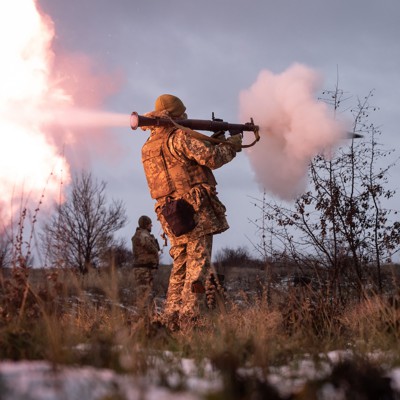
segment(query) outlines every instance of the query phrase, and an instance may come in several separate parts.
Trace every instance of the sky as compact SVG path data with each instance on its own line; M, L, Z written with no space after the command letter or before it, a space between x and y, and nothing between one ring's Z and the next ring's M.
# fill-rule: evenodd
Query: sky
M141 114L153 110L154 101L160 94L169 93L179 96L186 106L189 118L210 119L213 111L217 117L233 123L244 123L248 117L254 117L256 125L259 111L247 105L245 114L242 110L243 95L264 75L280 76L300 66L318 77L311 91L333 90L336 85L356 98L362 98L374 89L373 102L380 108L371 121L382 129L381 141L385 147L398 149L400 141L397 128L398 101L400 97L400 48L398 41L400 30L400 3L396 0L387 0L383 3L367 0L339 0L332 2L317 0L288 1L253 0L204 0L200 2L184 0L37 0L38 7L51 23L55 32L50 44L54 53L53 72L69 71L67 77L80 97L80 105L128 116L133 110ZM150 197L141 162L141 149L149 132L131 130L128 123L104 129L100 133L80 132L71 133L79 136L72 140L59 136L55 142L70 166L72 174L82 168L89 170L98 178L107 182L107 196L124 201L130 222L119 234L129 243L141 215L146 214L155 219L153 208L154 202ZM262 186L247 151L243 151L230 163L215 172L219 197L226 207L230 229L214 238L214 254L224 247L244 246L251 250L260 240L259 233L252 222L261 216L252 199L262 197ZM264 173L274 176L282 169L278 164L265 164ZM391 171L390 183L396 190L400 174L400 165ZM160 226L156 222L153 231L157 236L160 232Z

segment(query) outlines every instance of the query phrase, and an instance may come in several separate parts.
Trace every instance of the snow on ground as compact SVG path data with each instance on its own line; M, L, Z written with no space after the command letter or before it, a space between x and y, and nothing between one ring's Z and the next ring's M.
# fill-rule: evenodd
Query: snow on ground
M87 367L76 367L54 366L45 361L23 362L15 362L8 361L0 363L0 400L85 400L118 399L135 400L142 399L153 400L185 399L189 400L201 398L189 392L182 393L172 392L166 388L158 387L154 385L150 386L142 379L124 375L119 375L110 370Z
M180 363L184 378L178 373L171 372L167 379L169 388L165 386L161 386L156 374L150 374L145 378L132 375L118 374L112 370L89 367L78 367L54 365L46 361L23 361L19 362L7 361L0 362L0 400L96 400L113 399L136 400L167 400L171 399L199 400L203 398L204 394L217 391L222 388L222 382L216 371L207 363L201 374L192 360L182 359ZM349 356L346 352L332 352L327 354L325 362L316 364L308 357L293 364L272 368L267 382L277 389L281 396L285 397L301 388L307 380L322 378L328 375L333 364ZM319 393L318 400L344 400L343 388L335 388L327 382ZM391 380L391 386L400 398L400 368L391 370L388 376ZM186 389L180 391L170 389L178 386L183 381ZM240 371L245 375L247 371Z

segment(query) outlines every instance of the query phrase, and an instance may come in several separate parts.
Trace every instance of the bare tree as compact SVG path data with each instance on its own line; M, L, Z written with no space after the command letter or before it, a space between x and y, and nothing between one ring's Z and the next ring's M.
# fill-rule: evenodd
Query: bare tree
M382 291L382 281L381 268L383 263L391 261L391 256L399 249L400 239L400 222L395 220L397 212L384 207L381 201L392 198L396 192L385 187L388 182L388 172L395 163L382 166L383 160L391 154L392 150L383 150L377 139L381 132L372 124L368 122L370 112L376 111L376 107L369 105L374 92L370 92L364 99L358 100L356 106L351 110L354 120L353 131L364 135L364 139L353 139L348 145L344 145L328 158L321 155L314 158L310 164L309 175L310 189L296 200L292 207L268 201L264 198L256 203L262 212L262 225L257 222L263 236L262 245L257 247L261 251L288 256L301 268L314 268L328 272L328 283L330 296L342 299L342 288L352 286L361 297L366 282L376 284L377 290ZM334 92L325 92L337 112L345 94L337 88ZM272 235L271 248L266 247L265 235Z
M83 171L80 175L73 178L71 193L65 202L56 207L56 211L47 225L43 228L43 235L47 257L53 265L61 267L69 267L78 268L80 272L86 273L89 267L96 266L104 253L114 244L114 233L124 226L127 220L125 207L121 201L108 202L105 193L106 185L104 181L99 182L89 173Z

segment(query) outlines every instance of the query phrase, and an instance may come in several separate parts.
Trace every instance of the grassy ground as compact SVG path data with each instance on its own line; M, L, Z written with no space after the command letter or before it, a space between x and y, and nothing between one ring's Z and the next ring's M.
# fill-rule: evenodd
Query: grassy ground
M70 271L54 270L27 270L21 268L13 270L1 270L0 282L0 359L45 359L57 364L76 364L110 368L120 372L142 375L157 368L160 380L172 371L179 374L180 364L167 357L170 353L179 358L186 357L195 360L200 375L206 359L223 374L227 391L237 381L237 371L241 368L256 368L262 376L267 376L272 368L299 360L306 354L316 360L331 350L351 350L360 359L366 359L368 355L379 350L379 356L375 360L376 365L395 366L399 364L400 315L399 300L395 295L387 296L372 294L341 305L325 293L309 284L294 285L292 280L277 279L273 282L267 282L264 269L225 269L225 298L217 309L209 311L199 323L181 331L173 333L153 326L145 319L138 317L134 302L132 273L128 270L115 270L93 271L83 276ZM157 303L161 305L166 292L170 268L162 265L155 279ZM160 369L160 357L168 358Z

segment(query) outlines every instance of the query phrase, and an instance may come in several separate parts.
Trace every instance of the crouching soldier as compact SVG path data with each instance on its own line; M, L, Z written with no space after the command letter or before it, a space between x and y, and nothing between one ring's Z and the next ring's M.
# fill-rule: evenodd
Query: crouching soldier
M135 285L135 296L136 304L139 308L141 312L147 311L151 305L154 297L153 278L154 278L153 273L157 270L159 263L159 257L160 247L158 241L151 232L152 228L152 220L147 216L141 216L138 221L138 226L134 235L132 238L133 262L133 269Z

